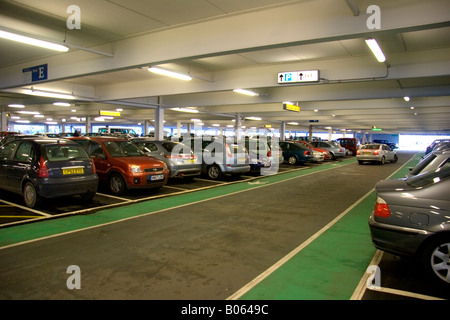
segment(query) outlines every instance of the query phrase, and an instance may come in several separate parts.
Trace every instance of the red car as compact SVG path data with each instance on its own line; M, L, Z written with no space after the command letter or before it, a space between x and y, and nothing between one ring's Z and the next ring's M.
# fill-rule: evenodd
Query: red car
M147 155L129 140L115 137L70 137L69 139L77 142L82 145L94 161L100 184L107 185L112 194L117 195L122 194L129 189L146 188L159 188L165 185L168 181L169 171L164 162Z
M324 160L330 160L331 158L329 151L327 150L315 147L314 147L306 141L294 141L298 143L301 143L305 144L309 149L312 149L323 154L324 156Z

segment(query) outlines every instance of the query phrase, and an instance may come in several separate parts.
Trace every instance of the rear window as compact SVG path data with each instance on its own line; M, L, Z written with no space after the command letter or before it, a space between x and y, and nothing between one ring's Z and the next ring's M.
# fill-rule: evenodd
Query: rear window
M44 147L44 153L46 157L49 162L63 161L72 160L86 160L90 159L88 155L81 146L77 145L49 145Z
M366 149L375 150L379 149L379 145L365 145L361 147L363 148L361 149Z
M438 183L444 179L448 179L450 176L450 166L446 166L446 167L439 168L431 172L425 172L421 174L416 175L406 179L406 184L412 187L417 188L425 187L434 183Z

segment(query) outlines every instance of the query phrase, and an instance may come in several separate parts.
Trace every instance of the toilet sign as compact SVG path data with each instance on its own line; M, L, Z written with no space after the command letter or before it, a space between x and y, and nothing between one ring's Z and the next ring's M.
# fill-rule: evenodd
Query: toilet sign
M320 80L319 77L319 70L306 70L302 71L280 72L278 74L278 83L284 84L287 83L291 83L312 82L317 82Z

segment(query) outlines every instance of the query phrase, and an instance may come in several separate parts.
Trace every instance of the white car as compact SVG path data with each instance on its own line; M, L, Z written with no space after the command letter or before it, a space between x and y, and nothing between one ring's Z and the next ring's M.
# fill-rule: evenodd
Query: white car
M359 150L357 150L356 158L359 164L363 164L365 162L377 162L384 165L387 161L393 162L397 162L398 158L396 152L392 150L389 146L385 144L373 143L367 143L369 144L362 145Z

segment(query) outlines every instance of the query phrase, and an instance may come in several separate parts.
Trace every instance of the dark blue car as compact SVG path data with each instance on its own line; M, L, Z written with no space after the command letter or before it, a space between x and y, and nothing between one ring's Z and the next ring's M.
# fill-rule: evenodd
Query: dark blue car
M298 143L292 142L283 141L278 143L282 151L283 157L285 161L292 165L295 164L302 164L311 160L311 151L306 145Z

